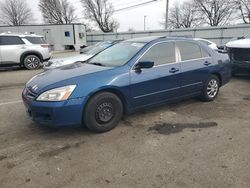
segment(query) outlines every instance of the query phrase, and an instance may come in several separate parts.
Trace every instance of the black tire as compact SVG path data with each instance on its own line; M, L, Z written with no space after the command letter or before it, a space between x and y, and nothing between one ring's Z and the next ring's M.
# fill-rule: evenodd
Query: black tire
M208 79L205 84L201 95L201 99L206 102L214 101L217 96L219 92L220 87L220 83L219 78L215 75L211 75Z
M35 55L28 55L25 57L24 58L22 63L25 68L29 70L34 70L39 68L41 64L41 61L39 57Z
M121 120L123 113L123 105L119 97L112 93L108 92L102 92L93 96L87 104L85 110L84 109L83 121L89 130L98 133L106 132L111 130L116 127L120 120Z

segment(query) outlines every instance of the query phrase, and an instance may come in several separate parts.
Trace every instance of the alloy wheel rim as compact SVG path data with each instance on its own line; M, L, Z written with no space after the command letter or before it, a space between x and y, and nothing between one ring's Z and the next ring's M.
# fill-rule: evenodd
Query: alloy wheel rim
M39 64L39 60L35 57L31 57L27 59L26 62L28 66L29 67L33 69L37 67Z
M97 119L99 123L103 124L107 123L113 118L114 114L114 109L112 103L106 102L101 104L97 107L96 112L96 119Z
M218 84L217 80L213 79L208 83L207 90L207 94L210 98L214 98L217 94L218 90Z

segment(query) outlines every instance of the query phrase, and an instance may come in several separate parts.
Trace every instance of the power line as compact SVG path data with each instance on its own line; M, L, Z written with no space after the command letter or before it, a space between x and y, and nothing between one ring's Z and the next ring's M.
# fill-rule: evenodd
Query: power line
M152 0L142 3L140 3L135 5L124 7L119 9L115 9L114 12L119 12L125 10L127 10L135 8L142 6L143 6L156 2L160 0Z
M116 2L109 1L114 7L118 7L131 4L139 3L141 1L146 1L144 0L133 0L135 1L123 2L119 1L121 2L114 1Z

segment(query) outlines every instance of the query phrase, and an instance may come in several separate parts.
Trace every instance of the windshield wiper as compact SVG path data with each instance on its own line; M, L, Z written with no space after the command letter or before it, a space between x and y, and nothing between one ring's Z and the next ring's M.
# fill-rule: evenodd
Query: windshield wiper
M100 66L106 66L104 64L97 62L90 62L92 63L87 63L90 64Z

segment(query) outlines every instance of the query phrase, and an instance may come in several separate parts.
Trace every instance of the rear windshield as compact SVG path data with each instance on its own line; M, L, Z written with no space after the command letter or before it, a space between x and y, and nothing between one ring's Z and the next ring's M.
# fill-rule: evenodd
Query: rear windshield
M211 45L212 43L209 42L204 40L197 40L200 42L207 45Z
M86 54L94 55L100 52L113 45L112 42L108 42L108 41L106 42L101 42L97 43L94 45L83 48L81 51L82 52Z
M102 44L98 46L96 46L88 51L84 53L88 54L93 55L97 54L106 49L110 47L111 46L113 45L110 43L104 43L106 44Z
M46 44L46 42L44 38L42 37L25 37L25 39L27 39L30 43L35 44Z

